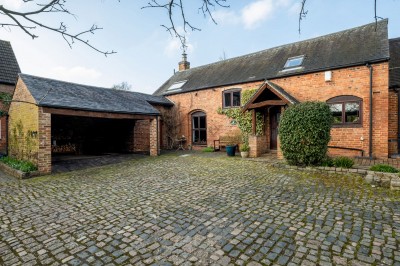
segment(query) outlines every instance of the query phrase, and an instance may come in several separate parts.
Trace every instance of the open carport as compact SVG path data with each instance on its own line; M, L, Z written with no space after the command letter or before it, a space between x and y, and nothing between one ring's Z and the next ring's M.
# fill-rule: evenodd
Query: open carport
M60 81L20 74L10 111L10 129L11 139L16 140L10 147L11 153L21 152L30 160L37 163L40 172L45 173L51 172L52 160L58 156L70 156L99 155L129 153L145 153L154 156L159 154L160 132L159 119L160 113L157 108L167 108L173 105L167 98L126 91L120 91Z

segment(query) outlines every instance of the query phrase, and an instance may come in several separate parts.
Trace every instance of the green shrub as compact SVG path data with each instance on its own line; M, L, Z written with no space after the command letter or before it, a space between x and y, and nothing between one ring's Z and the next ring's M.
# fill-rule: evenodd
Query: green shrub
M240 151L243 152L248 152L250 149L249 145L245 143L240 146Z
M382 172L393 173L398 173L399 171L399 170L389 165L383 164L377 164L370 167L369 170L374 171Z
M333 164L335 167L346 168L351 168L354 164L354 160L350 158L342 156L341 157L337 157L333 159Z
M2 162L6 164L15 169L20 170L24 172L30 172L35 171L37 170L37 166L32 163L32 162L20 160L15 159L7 156L8 157L2 157L0 160Z
M207 147L203 149L202 148L202 152L214 152L214 148L212 147Z
M321 166L329 167L333 167L334 166L333 161L333 159L327 156L327 157L324 158L321 163Z
M297 104L291 106L283 112L279 126L280 146L284 156L288 163L294 165L320 165L326 156L328 143L330 139L330 131L333 120L331 112L328 105L322 102L305 102Z

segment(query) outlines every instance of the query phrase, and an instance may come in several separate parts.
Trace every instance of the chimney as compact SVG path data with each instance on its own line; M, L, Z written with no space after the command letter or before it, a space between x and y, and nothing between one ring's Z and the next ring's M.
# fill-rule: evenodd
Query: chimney
M183 61L179 62L179 71L184 71L190 69L190 62L187 61L187 54L184 52L182 55L182 60Z

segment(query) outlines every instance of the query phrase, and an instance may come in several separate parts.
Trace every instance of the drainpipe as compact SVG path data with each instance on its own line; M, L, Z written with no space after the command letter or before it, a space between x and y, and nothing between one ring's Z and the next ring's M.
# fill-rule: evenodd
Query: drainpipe
M156 135L157 136L156 139L157 151L157 155L160 155L160 151L159 138L159 133L160 135L159 128L159 117L157 114L156 123L157 123L156 127L157 125L156 130L157 130Z
M398 108L397 112L398 118L398 132L397 143L398 149L397 154L400 154L400 88L396 88L395 90L396 90L398 98L397 101L398 99Z
M370 111L369 116L369 159L371 160L373 159L372 154L372 149L373 143L372 139L373 135L373 94L373 66L368 63L365 65L369 68L370 72L370 82L369 101L370 102L369 107Z
M9 129L8 131L9 127L8 129L9 125L8 123L9 121L9 114L6 114L6 149L5 156L8 156L8 151L9 135L9 131L8 133Z

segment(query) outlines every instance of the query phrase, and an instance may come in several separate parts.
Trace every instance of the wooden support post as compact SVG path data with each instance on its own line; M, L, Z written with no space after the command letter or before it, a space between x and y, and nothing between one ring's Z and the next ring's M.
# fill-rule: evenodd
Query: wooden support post
M257 124L256 117L256 111L254 108L252 111L252 133L255 137L256 133L256 128Z

